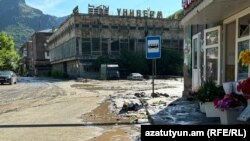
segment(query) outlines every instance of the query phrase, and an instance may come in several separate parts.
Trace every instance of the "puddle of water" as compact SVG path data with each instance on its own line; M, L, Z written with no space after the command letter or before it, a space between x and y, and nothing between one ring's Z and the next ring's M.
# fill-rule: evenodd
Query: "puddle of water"
M130 122L130 119L125 117L119 117L119 116L115 114L110 112L109 105L109 103L108 102L104 102L100 104L101 105L97 107L97 108L90 112L83 115L82 116L83 122L100 123L115 123Z
M115 114L110 112L109 105L110 103L106 101L102 103L98 107L90 112L83 115L82 116L83 122L97 123L99 124L104 123L102 124L113 123L117 123L117 124L121 123L125 123L130 122L131 119L124 117L119 117L119 116ZM140 130L138 129L136 130L134 129L135 125L131 125L133 124L124 126L120 125L102 126L99 126L104 129L104 130L103 134L90 140L87 141L132 141L131 136L131 132L138 132L139 134Z

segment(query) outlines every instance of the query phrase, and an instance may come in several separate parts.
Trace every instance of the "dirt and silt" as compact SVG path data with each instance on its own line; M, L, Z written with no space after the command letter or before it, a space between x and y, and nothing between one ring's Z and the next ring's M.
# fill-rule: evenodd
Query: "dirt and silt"
M62 127L24 128L15 128L0 130L0 139L7 141L18 140L22 141L31 140L39 140L43 141L50 140L91 140L102 141L117 140L132 141L137 139L140 135L140 124L149 124L147 112L145 109L144 100L150 101L146 104L163 106L175 100L182 95L183 87L183 83L181 79L171 80L156 80L156 91L163 94L168 94L169 97L162 96L157 98L151 98L151 80L137 81L118 80L112 81L100 81L96 80L78 81L63 81L35 78L20 78L18 85L0 85L0 125L28 125L33 124L37 125L44 124L79 124L84 126L72 127ZM141 95L134 95L144 92L146 96L142 98Z

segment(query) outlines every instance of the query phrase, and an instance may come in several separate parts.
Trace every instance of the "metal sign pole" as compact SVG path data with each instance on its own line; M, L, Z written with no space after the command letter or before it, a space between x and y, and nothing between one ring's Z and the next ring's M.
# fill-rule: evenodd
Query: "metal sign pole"
M154 64L155 60L154 62L155 59L152 59L152 94L154 94L154 69L155 71L154 67L155 65Z

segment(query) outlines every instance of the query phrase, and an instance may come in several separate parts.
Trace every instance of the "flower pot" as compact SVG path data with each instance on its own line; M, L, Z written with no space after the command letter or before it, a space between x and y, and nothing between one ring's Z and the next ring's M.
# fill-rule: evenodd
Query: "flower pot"
M214 107L214 103L212 102L205 102L204 105L205 103L205 107L206 117L220 117L220 111Z
M240 115L237 119L240 121L246 122L247 121L250 119L250 111L249 113L250 109L250 99L248 99L248 104L246 108L242 111Z
M242 112L244 107L235 107L237 108L232 108L227 110L221 111L220 112L220 118L221 124L226 125L234 124L238 124L241 122L238 120L237 119Z
M223 84L223 88L225 92L225 94L231 94L233 91L233 83L231 82L226 82L224 83Z
M205 104L201 102L199 102L200 110L203 114L204 113L206 112L205 109Z

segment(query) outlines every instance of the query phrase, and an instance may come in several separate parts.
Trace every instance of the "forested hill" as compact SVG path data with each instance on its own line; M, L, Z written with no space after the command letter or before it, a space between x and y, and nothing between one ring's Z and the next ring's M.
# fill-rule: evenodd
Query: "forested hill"
M43 12L37 9L31 7L27 5L26 4L25 0L0 0L0 31L4 31L8 33L10 35L14 37L15 45L16 48L18 48L36 31L47 29L58 26L66 17L59 18L54 16L43 14Z

